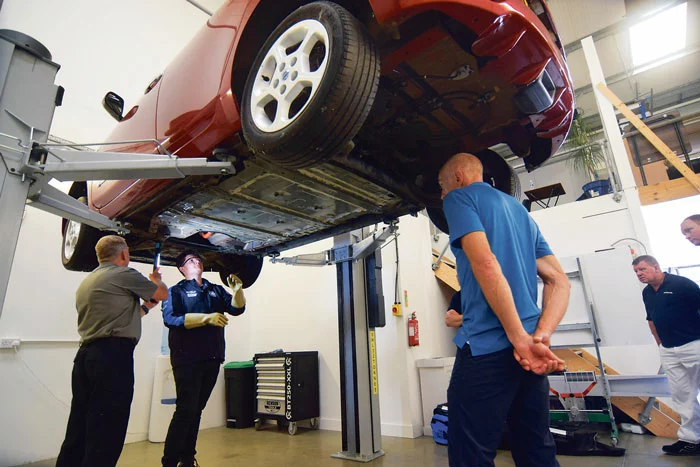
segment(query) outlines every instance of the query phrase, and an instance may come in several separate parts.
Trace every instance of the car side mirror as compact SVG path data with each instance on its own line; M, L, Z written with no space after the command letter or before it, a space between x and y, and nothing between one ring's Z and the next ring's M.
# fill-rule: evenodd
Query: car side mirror
M105 110L116 120L120 122L123 118L124 103L124 99L115 93L110 91L104 96L102 104Z

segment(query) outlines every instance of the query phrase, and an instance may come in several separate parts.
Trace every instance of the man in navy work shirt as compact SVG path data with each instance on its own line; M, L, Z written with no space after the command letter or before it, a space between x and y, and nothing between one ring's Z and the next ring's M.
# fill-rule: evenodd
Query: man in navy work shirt
M168 467L190 467L198 465L195 459L197 435L202 414L216 382L221 364L225 358L224 326L229 322L224 312L237 316L245 311L245 300L240 279L232 274L227 281L232 293L231 295L221 286L202 278L204 267L202 259L196 251L185 251L176 258L176 264L185 279L169 289L169 296L162 306L164 322L169 329L169 345L177 396L176 407L166 438L162 465Z
M455 343L459 346L448 390L448 404L450 412L448 447L450 466L491 466L506 422L513 439L511 451L516 464L543 467L558 466L554 441L549 430L549 385L545 374L563 369L564 363L549 349L550 337L566 311L570 289L568 279L533 220L518 201L483 182L483 167L477 157L467 154L456 154L441 168L438 179L442 190L443 206L449 227L451 247L456 259L461 292L464 332L456 334ZM537 306L537 275L544 281L542 313Z
M659 347L662 366L668 378L674 407L681 417L681 424L677 435L680 440L671 445L662 446L663 452L672 455L700 455L700 404L697 399L700 394L700 287L692 281L684 277L662 272L657 260L651 256L646 255L635 258L632 264L639 281L647 284L642 293L650 329Z
M462 325L462 318L461 299L461 295L459 290L453 294L445 316L445 325L448 327L460 328Z

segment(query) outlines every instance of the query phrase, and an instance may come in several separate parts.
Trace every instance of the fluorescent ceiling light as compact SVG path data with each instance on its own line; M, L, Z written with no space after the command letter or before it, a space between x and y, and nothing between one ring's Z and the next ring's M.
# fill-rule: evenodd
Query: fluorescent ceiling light
M630 37L633 65L636 69L642 65L647 65L672 55L679 55L678 52L684 49L686 45L687 2L658 13L630 28ZM659 61L660 64L667 61Z

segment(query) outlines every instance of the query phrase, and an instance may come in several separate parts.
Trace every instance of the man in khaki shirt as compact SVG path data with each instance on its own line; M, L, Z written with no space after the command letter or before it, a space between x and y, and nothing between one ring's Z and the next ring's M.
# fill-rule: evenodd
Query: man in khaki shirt
M168 289L161 279L160 270L154 270L147 278L128 266L130 259L128 246L123 238L115 235L109 235L100 239L95 248L99 264L81 283L76 293L76 306L78 314L78 329L81 339L81 344L74 360L72 375L72 401L65 439L56 463L57 467L97 466L104 467L115 466L123 446L129 417L134 385L133 352L141 334L141 317L159 301L168 297ZM144 309L140 305L140 300L144 300Z

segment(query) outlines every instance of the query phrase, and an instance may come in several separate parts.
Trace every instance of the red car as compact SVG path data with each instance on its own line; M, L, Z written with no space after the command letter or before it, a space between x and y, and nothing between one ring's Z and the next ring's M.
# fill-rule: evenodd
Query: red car
M488 147L505 142L531 171L551 156L564 141L573 117L573 92L561 45L544 1L501 0L347 0L327 1L229 0L216 12L162 74L147 86L144 97L123 116L124 101L113 92L106 95L104 106L119 122L108 141L155 139L178 157L205 157L233 162L236 174L167 180L97 181L73 184L71 195L84 200L90 208L128 225L132 260L152 262L155 241L163 241L162 264L170 264L184 248L197 248L213 271L240 274L246 287L257 279L264 256L359 227L427 209L434 224L446 230L436 173L448 157L459 151L473 152L483 160L487 180L503 191L518 196L517 179L506 162ZM64 220L63 265L70 270L91 270L96 264L93 247L100 233L90 227ZM117 151L151 153L160 151L149 142L118 145Z

